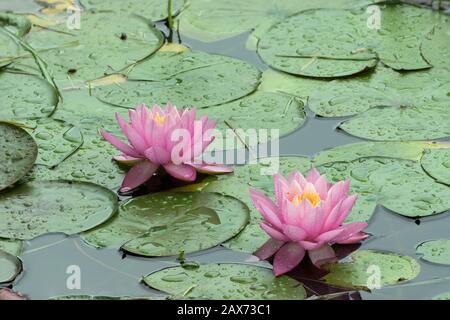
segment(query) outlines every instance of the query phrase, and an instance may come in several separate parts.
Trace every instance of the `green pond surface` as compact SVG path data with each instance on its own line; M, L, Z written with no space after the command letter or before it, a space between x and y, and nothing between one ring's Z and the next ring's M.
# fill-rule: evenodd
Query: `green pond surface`
M161 293L150 288L141 282L143 276L165 268L179 266L176 257L150 258L137 256L109 248L97 249L88 245L77 236L66 236L59 234L47 234L24 242L24 249L20 257L23 263L24 269L13 284L13 288L33 299L47 299L52 297L70 295L114 296L156 296ZM425 262L416 252L416 247L425 241L450 238L450 212L415 220L402 216L378 205L366 232L375 235L363 243L360 249L390 251L415 258L420 265L421 271L415 279L379 289L372 292L361 291L351 297L370 300L383 299L429 299L450 291L450 266ZM306 108L306 120L303 126L292 133L280 139L280 155L313 156L323 150L347 144L364 141L337 128L343 118L318 118L310 110ZM180 33L181 42L195 51L224 55L249 62L263 71L269 68L255 52L245 47L250 32L245 32L226 39L214 42L201 42ZM185 260L200 263L250 263L252 255L218 246L210 249L185 255ZM35 12L39 7L32 1L16 1L0 0L0 10L12 9L18 12ZM67 288L68 267L74 265L79 266L81 271L81 290L71 290ZM334 288L323 286L315 287L314 283L304 282L313 293L324 294L336 292ZM167 27L162 23L157 23L157 28L167 33ZM303 275L294 272L292 276L302 281ZM262 266L270 266L269 262L257 262ZM439 139L450 142L450 138Z

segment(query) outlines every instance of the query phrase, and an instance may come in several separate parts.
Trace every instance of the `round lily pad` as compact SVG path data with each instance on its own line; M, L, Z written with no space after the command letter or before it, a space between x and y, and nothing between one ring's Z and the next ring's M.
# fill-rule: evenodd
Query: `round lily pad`
M58 97L53 87L46 81L38 76L8 72L4 71L0 71L0 93L2 97L2 107L0 110L0 119L6 119L29 118L45 117L50 115L54 110L58 102Z
M0 284L12 282L22 271L22 262L17 257L10 254L0 249Z
M168 0L129 0L125 1L119 0L82 0L81 2L84 7L88 9L95 9L101 11L113 11L121 13L132 13L139 14L153 21L158 21L166 19L168 15ZM172 0L172 14L174 16L180 12L184 5L184 0Z
M197 52L174 53L170 52L158 52L149 59L134 66L128 75L130 82L95 88L94 93L99 99L110 104L127 108L135 107L145 101L149 104L157 103L161 105L170 102L179 107L195 107L199 108L221 104L238 99L255 91L259 83L260 73L256 67L246 62L223 56Z
M195 269L190 269L179 267L173 267L161 270L146 276L143 280L145 284L152 288L166 292L170 294L179 295L189 298L197 299L226 300L245 300L249 299L262 300L302 300L306 298L306 293L304 288L301 283L287 276L275 277L270 269L256 266L240 264L210 264L206 265L201 265Z
M424 57L430 64L436 67L441 67L448 68L448 62L450 59L450 36L449 32L450 28L450 19L445 15L441 15L441 21L435 25L431 31L427 35L424 39L421 45L421 50Z
M1 239L0 237L0 250L4 251L10 254L15 256L19 256L22 253L23 245L22 241L17 240L5 239Z
M114 215L117 208L117 199L114 193L102 187L93 184L68 181L33 181L19 186L0 195L0 237L25 240L31 239L46 233L61 232L69 235L88 230L102 223Z
M445 265L450 265L450 239L441 239L439 240L432 240L422 243L416 248L416 252L420 255L422 259L433 263Z
M450 185L450 149L436 149L432 150L426 150L422 157L421 162L423 169L432 177L438 181L446 184Z
M108 12L86 12L82 14L80 29L68 29L65 22L59 26L55 26L50 29L33 30L27 37L28 43L39 52L40 57L48 64L48 68L56 80L72 79L89 80L98 78L104 75L116 72L147 57L160 48L163 42L162 34L152 26L151 21L139 16L107 11Z
M8 123L0 122L0 190L4 189L21 179L33 166L37 156L37 145L31 136L23 129Z
M371 286L376 286L383 287L389 285L393 285L416 278L420 272L420 266L417 261L410 257L390 252L385 252L370 250L361 250L352 254L340 262L326 265L323 268L330 272L321 279L328 285L346 288L357 289L366 289Z
M95 229L84 234L83 239L90 244L99 247L115 247L122 246L123 250L136 254L146 256L165 256L176 255L182 252L188 253L203 250L216 246L238 234L248 222L249 217L248 208L244 203L232 197L211 193L162 192L134 198L120 206L118 215L113 219Z

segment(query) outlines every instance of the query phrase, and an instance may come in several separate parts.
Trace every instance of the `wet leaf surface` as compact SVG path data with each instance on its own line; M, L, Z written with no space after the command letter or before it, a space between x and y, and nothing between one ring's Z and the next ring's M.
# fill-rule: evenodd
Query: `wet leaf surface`
M108 190L96 185L69 181L34 181L19 186L0 195L0 237L27 240L46 233L58 232L68 234L73 234L88 230L100 224L111 217L117 210L117 200L115 194Z
M9 283L13 281L22 271L22 262L17 257L10 254L0 249L0 284Z
M4 189L18 181L30 171L36 160L38 150L35 142L31 136L23 129L8 123L0 122L0 190Z
M256 266L240 264L209 264L207 265L200 265L199 268L191 270L180 267L175 267L164 269L146 276L143 280L149 287L169 293L196 299L206 299L219 300L224 299L287 300L302 300L306 297L306 293L301 283L287 276L275 277L270 269Z
M423 155L421 162L423 168L428 174L439 182L444 183L450 185L450 149L437 149L433 150L427 150Z
M212 193L167 193L163 192L134 198L120 206L118 215L103 225L83 235L83 239L90 244L99 247L121 247L125 251L144 256L165 256L176 255L182 252L188 253L203 250L216 246L238 234L248 222L248 207L240 201L234 198Z
M446 239L441 239L439 240L433 240L427 241L419 245L416 249L417 254L421 256L422 259L433 263L445 265L450 265L450 240Z
M5 239L1 239L0 237L0 251L3 251L15 256L20 256L22 252L23 246L23 245L22 241L17 240Z
M446 293L440 294L432 298L432 300L450 300L450 292L448 293Z

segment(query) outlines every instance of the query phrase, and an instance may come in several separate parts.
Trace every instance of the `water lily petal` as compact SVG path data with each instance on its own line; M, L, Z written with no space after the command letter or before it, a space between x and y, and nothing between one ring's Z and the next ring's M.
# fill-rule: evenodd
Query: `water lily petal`
M163 148L156 146L147 149L144 153L147 158L151 162L155 164L165 165L171 161L171 156L169 152Z
M286 273L290 271L300 264L304 257L305 253L304 248L297 243L293 242L289 242L284 245L278 251L275 256L273 263L273 269L275 276L278 276Z
M314 250L312 250L308 251L308 254L312 263L318 268L319 268L324 264L338 261L338 260L335 253L333 249L330 245L324 245L319 248Z
M278 208L274 204L271 199L266 196L261 192L254 189L250 189L250 197L255 207L261 214L265 220L270 224L280 229L281 229L282 225L281 221L278 216Z
M286 224L282 226L283 230L283 232L286 236L290 238L291 241L301 241L305 239L308 235L306 231L299 227L291 225L286 225Z
M190 163L185 163L193 167L197 170L197 172L209 174L219 174L230 173L234 171L235 170L231 167L223 165L202 163L198 164L189 162Z
M265 260L269 258L275 254L284 244L286 242L273 239L269 239L263 246L253 253L253 254L261 260Z
M341 235L340 235L335 239L337 243L343 243L348 241L354 236L358 234L369 225L365 222L354 222L342 226L343 231Z
M139 158L141 157L139 153L133 148L122 141L117 137L109 133L104 130L101 130L101 134L105 140L106 140L112 145L116 148L123 153L128 156Z
M261 222L260 225L263 230L271 237L276 240L277 240L285 242L289 241L289 238L287 237L281 232L270 226L266 223L265 222Z
M123 192L127 192L136 188L144 183L151 178L154 173L158 169L159 165L157 165L145 160L146 161L142 161L135 165L129 170L124 179L120 190Z
M196 170L192 167L190 165L184 164L177 165L170 163L164 165L163 166L167 173L176 178L180 180L187 181L195 181L196 177Z

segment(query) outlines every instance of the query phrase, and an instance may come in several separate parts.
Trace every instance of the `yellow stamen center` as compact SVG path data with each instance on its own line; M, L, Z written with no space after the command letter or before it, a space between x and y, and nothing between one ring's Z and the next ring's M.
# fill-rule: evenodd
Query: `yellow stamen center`
M160 115L157 111L156 114L153 119L156 123L160 125L164 125L166 119L164 115Z
M295 206L297 206L305 199L309 201L313 207L316 207L320 202L321 201L320 196L318 193L314 192L306 192L302 194L298 194L293 197L291 201Z

